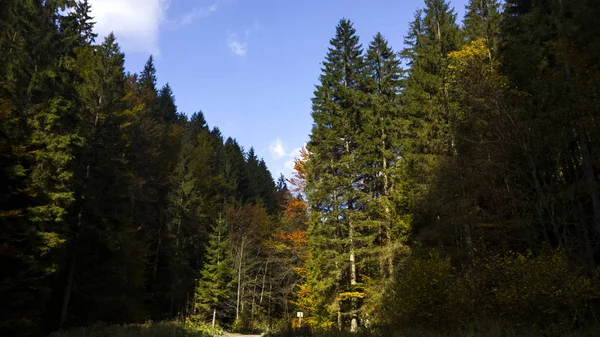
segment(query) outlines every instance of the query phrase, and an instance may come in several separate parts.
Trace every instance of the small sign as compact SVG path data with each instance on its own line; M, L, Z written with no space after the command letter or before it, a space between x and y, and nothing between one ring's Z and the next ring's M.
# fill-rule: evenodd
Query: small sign
M303 312L297 312L297 316L298 318L302 318L303 316Z

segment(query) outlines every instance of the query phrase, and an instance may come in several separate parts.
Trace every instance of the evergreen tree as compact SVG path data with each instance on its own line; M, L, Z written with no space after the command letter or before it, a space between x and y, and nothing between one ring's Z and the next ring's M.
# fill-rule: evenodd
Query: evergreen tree
M166 124L171 124L177 120L177 108L175 104L175 99L171 88L167 82L161 89L158 95L157 101L158 109L161 113L161 120Z
M315 292L315 313L319 321L324 322L331 321L336 313L338 326L341 330L344 318L342 314L346 312L350 313L350 329L355 332L358 326L357 305L358 276L356 266L356 243L354 239L357 224L352 222L361 192L353 187L362 180L353 170L360 139L358 135L362 128L363 114L359 89L363 81L363 62L362 49L354 28L349 20L342 19L336 28L336 35L330 42L331 46L326 57L313 102L312 115L314 123L307 149L311 154L309 162L309 172L314 173L307 179L307 194L309 204L313 211L309 231L311 250L313 256L309 279Z
M501 21L500 4L500 0L471 0L466 7L466 13L463 22L465 33L469 41L474 41L478 39L483 39L491 52L490 57L497 57L499 50Z
M80 104L80 128L86 143L77 154L77 164L75 172L75 189L76 201L70 215L70 233L66 279L61 322L65 323L70 316L70 322L85 322L87 316L106 321L118 321L124 318L139 319L145 312L133 309L141 304L145 252L144 243L136 238L136 231L128 210L128 192L121 187L131 185L129 167L120 159L127 148L127 140L121 127L131 121L132 115L123 101L125 94L124 57L115 39L111 33L100 46L78 48L75 63L83 76L76 89ZM125 250L119 249L126 241L129 249ZM72 290L77 284L77 291Z
M206 254L205 261L196 290L194 302L195 313L205 316L212 315L212 326L215 327L217 316L217 311L224 307L223 301L228 300L233 283L232 263L230 255L230 242L228 236L228 229L224 218L219 217L212 229L206 249Z
M0 334L39 334L40 322L51 291L46 278L57 273L59 265L58 253L65 243L65 213L74 196L67 190L71 180L71 172L68 168L73 143L66 133L66 120L73 116L67 107L67 102L60 91L64 73L58 71L58 55L51 42L60 41L55 21L57 17L55 4L45 5L37 1L5 1L0 8L0 223L3 229L0 235L0 263L2 267L2 275L0 279L0 296L4 299L0 305ZM57 95L50 91L49 74L57 75ZM41 110L40 116L41 120L36 123L36 110ZM44 141L55 147L47 150L44 146ZM77 142L79 138L73 137L72 141ZM61 175L53 178L52 173ZM31 138L35 131L36 139Z
M224 148L224 174L227 187L227 198L228 202L246 200L247 196L250 195L250 183L246 164L242 148L240 146L235 139L229 138L225 141Z
M366 196L363 217L365 225L371 225L370 234L378 245L374 247L366 247L364 255L372 257L369 272L373 281L391 280L394 276L395 256L402 236L400 231L406 223L406 218L401 218L409 211L406 202L406 191L401 185L403 180L400 162L404 155L403 135L406 131L406 120L401 114L400 98L401 82L401 72L399 60L382 35L378 32L369 45L365 62L366 117L356 160L361 161L360 170ZM380 299L380 284L375 282L370 300ZM379 262L379 270L375 270ZM378 251L375 247L381 247Z
M409 123L405 142L406 146L405 158L409 185L413 196L410 201L411 207L420 203L415 215L416 224L435 224L435 219L429 217L436 213L424 208L435 206L432 201L423 202L422 199L433 185L436 174L435 170L447 163L455 151L451 124L455 113L447 93L448 75L448 54L460 47L460 32L456 22L456 15L446 0L425 0L425 9L417 11L405 41L407 47L403 52L406 63L410 67L402 97L404 110Z

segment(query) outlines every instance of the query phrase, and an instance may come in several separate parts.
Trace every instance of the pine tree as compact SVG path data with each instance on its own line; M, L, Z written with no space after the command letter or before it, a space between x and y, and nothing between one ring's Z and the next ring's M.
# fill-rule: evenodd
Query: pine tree
M357 303L358 278L356 260L356 223L353 223L354 212L361 194L359 190L354 188L355 184L360 184L361 180L355 173L356 150L360 141L359 135L363 121L359 88L363 82L363 52L354 28L349 20L342 19L336 28L336 35L330 42L330 46L313 100L312 116L314 120L313 128L307 148L310 153L309 170L310 174L307 181L307 191L308 201L313 211L309 232L313 262L309 276L315 290L315 314L320 322L330 321L336 310L338 327L342 328L342 312L350 312L350 329L355 332L358 326Z
M228 230L225 220L220 216L213 227L209 236L209 240L206 248L205 261L195 293L194 304L195 314L206 317L209 313L212 317L212 327L215 327L217 316L217 311L224 307L223 301L228 299L233 285L233 281L232 263L230 253L230 242L228 236Z

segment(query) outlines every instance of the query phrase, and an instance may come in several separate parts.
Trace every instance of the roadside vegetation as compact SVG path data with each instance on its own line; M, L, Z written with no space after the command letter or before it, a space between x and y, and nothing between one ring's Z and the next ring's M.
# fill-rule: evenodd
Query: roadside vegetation
M86 327L74 328L63 331L54 332L48 337L217 337L223 335L224 331L218 328L212 328L208 326L177 322L148 322L143 324L110 325L100 324L96 324Z

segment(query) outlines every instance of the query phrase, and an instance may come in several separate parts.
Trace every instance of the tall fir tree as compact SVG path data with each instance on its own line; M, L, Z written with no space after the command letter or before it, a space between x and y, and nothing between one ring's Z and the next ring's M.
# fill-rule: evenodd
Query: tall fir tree
M230 254L230 242L228 236L228 230L225 219L220 216L211 230L206 248L206 256L204 265L202 269L195 293L194 302L195 315L200 316L202 320L207 317L211 317L213 329L215 327L218 313L218 311L225 307L224 301L228 299L234 282L233 277L232 262Z
M406 231L408 209L405 201L407 194L402 185L403 179L400 163L404 155L403 138L406 128L406 120L401 113L400 93L402 72L400 68L400 61L383 36L378 32L369 45L365 60L365 121L356 160L360 163L360 169L365 195L362 219L368 231L364 233L375 244L366 245L361 255L369 257L370 264L360 273L370 276L369 294L366 298L369 308L376 308L381 299L381 286L389 285L395 274L396 257ZM377 312L368 312L376 316Z
M363 82L364 71L363 50L350 20L342 19L336 28L336 36L330 40L330 47L323 65L320 83L316 88L313 99L312 116L314 121L311 135L307 148L311 155L308 164L310 173L307 182L307 191L308 201L312 211L309 233L313 265L310 267L309 280L315 292L315 311L317 322L324 323L337 320L339 330L345 320L350 322L350 330L356 331L358 326L359 288L356 257L357 243L354 238L359 234L356 229L357 224L353 220L359 199L363 196L360 190L353 187L361 182L360 176L355 173L356 151L360 141L359 134L363 125L362 96L359 90Z
M422 201L434 184L437 170L448 162L455 152L455 143L452 132L452 122L455 112L448 96L448 54L458 49L461 43L461 34L456 21L456 15L447 0L425 0L425 9L416 11L415 18L405 39L406 48L402 54L410 69L407 75L405 88L402 97L404 111L409 124L405 140L406 150L404 154L408 182L411 186L411 207L415 210L413 223L418 226L422 224L434 225L436 221L429 206L434 207L435 200L428 202ZM428 206L415 209L415 204L422 204Z

